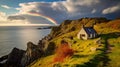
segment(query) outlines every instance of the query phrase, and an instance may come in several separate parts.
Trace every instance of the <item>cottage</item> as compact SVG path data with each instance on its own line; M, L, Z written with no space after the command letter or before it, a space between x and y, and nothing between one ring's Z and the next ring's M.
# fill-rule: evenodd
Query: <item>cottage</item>
M97 33L93 27L85 27L83 26L80 31L77 35L78 39L82 39L85 40L95 38L97 37Z

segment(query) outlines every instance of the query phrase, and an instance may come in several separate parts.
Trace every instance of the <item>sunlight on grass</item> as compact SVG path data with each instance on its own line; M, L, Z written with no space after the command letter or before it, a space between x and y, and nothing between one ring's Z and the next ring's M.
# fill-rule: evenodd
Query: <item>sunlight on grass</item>
M111 59L109 66L110 67L120 67L120 62L119 64L120 60L120 56L119 58L120 54L120 37L118 38L109 39L109 43L114 47L111 47L112 51L113 52L109 54L109 58Z
M65 62L53 63L52 63L54 58L53 54L52 56L45 57L44 59L44 57L37 62L36 60L37 63L33 64L33 66L32 67L37 66L44 67L42 66L47 67L48 63L49 65L49 67L55 65L56 67L56 65L64 67L65 66L74 66L78 64L82 65L86 62L89 62L91 58L92 60L96 54L97 55L98 54L96 50L99 46L98 45L96 42L98 39L99 38L87 40L84 40L86 41L78 39L75 35L76 35L77 31L76 33L74 32L70 32L72 33L65 34L59 37L57 37L53 40L50 42L54 42L57 46L59 45L61 40L66 40L70 45L71 43L71 47L74 51L74 55L70 57L65 58L64 61ZM73 37L71 40L70 36Z
M74 52L72 56L66 57L65 57L63 62L53 62L55 57L56 57L55 54L44 57L42 57L42 58L35 61L30 65L28 66L33 67L82 67L80 66L87 67L103 67L104 64L106 64L106 67L120 67L120 62L119 64L120 58L120 37L119 33L116 32L120 32L120 30L118 29L113 28L109 27L107 27L106 22L104 23L99 23L94 26L95 29L100 36L99 37L99 38L92 39L86 40L81 40L77 38L77 35L80 30L79 31L80 27L80 24L75 26L78 26L76 27L71 26L76 24L73 23L67 24L64 26L62 27L65 27L65 30L63 30L64 28L60 30L59 31L55 30L56 32L54 33L59 35L57 36L50 41L48 42L54 42L56 46L57 49L59 45L60 46L61 39L62 40L63 40L67 41L70 45L70 50L71 48ZM93 20L89 21L85 19L81 21L86 22L86 26L88 26L92 25L92 23L96 20ZM75 27L75 30L71 32L66 32L69 31L73 28L74 29ZM106 53L107 52L107 48L112 52ZM100 45L98 42L100 39ZM76 21L72 21L72 22L76 22L78 24ZM109 45L110 47L107 46ZM58 34L59 33L61 34ZM110 64L107 64L108 63Z

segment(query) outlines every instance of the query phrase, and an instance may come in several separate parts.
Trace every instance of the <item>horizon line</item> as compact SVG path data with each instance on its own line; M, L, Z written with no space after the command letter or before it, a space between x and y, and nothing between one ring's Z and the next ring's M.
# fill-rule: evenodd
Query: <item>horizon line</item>
M0 26L58 26L60 24L54 25L56 24L0 24Z

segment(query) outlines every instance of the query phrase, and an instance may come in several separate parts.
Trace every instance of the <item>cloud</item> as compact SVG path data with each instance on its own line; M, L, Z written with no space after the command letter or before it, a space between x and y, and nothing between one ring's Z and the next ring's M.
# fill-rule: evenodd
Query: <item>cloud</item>
M25 17L21 16L8 16L7 19L12 20L25 20Z
M119 10L120 10L120 4L115 6L109 7L107 8L102 11L103 14L107 14L115 12Z
M57 22L62 22L64 20L75 17L75 16L79 16L79 17L85 14L87 14L92 13L90 12L94 9L92 7L97 4L101 2L98 0L67 0L65 1L51 2L36 2L22 3L19 4L20 8L15 8L18 10L19 10L18 16L19 15L23 15L21 14L26 15L32 15L29 13L38 13L43 15L48 16L55 19ZM26 19L30 20L29 18ZM95 8L94 11L95 13Z
M0 21L5 21L6 19L6 13L2 12L0 12Z
M59 23L60 23L65 20L68 19L77 19L83 17L90 17L101 16L105 16L105 14L112 13L120 10L120 7L118 7L119 5L117 5L117 7L116 6L116 4L119 4L120 1L118 0L114 1L116 0L105 0L107 1L103 0L63 0L65 1L49 2L35 2L21 3L19 4L19 8L15 8L19 11L16 15L13 16L18 16L16 17L20 16L24 17L26 21L27 20L30 23L37 23L41 24L41 23L43 24L50 23L49 21L43 18L41 17L43 16L39 16L42 15L47 16L54 19L55 20ZM38 13L39 15L37 15ZM15 17L14 18L15 20Z
M91 13L95 13L96 11L96 9L93 9Z
M60 4L62 3L58 2L49 3L41 2L32 2L28 3L23 3L19 4L21 8L17 8L19 11L18 15L32 15L32 13L36 14L34 13L38 14L36 13L41 14L45 16L48 16L55 19L56 20L62 22L59 20L62 20L66 18L67 16L66 10L67 11L65 7ZM27 17L28 20L31 20L29 18L31 17ZM41 18L39 15L38 18ZM31 16L34 17L36 16Z
M0 12L0 24L26 24L30 23L26 20L25 19L24 17L20 16L7 16L6 13L2 12ZM10 19L11 19L11 20L10 21Z
M12 8L6 5L1 5L1 7L8 9Z

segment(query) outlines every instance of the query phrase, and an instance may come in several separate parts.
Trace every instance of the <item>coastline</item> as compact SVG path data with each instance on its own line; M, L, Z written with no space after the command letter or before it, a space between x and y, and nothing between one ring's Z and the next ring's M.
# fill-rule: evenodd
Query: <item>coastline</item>
M14 47L11 52L7 55L1 56L0 59L0 66L7 66L5 65L10 66L11 66L11 63L14 67L14 65L19 67L20 66L22 65L22 67L26 66L26 63L28 65L36 59L38 58L41 57L43 57L38 53L36 54L38 57L35 56L34 58L35 58L35 59L32 58L34 57L29 56L31 55L28 54L27 56L25 55L31 51L34 51L35 48L36 50L39 45L40 48L38 48L38 51L41 51L43 56L44 54L45 56L45 52L42 50L46 47L44 46L40 46L42 45L46 45L44 44L48 42L49 39L50 41L51 37L48 33L48 35L44 37L40 40L39 40L38 44L33 44L32 42L28 42L27 45L27 46L26 50L24 50ZM57 27L55 26L48 26L46 27L47 26L43 27L37 28L38 30L51 29L53 27ZM33 61L31 61L26 59L25 57L30 58L34 60L31 60ZM35 47L33 50L32 46ZM39 55L41 56L38 56ZM23 60L25 61L22 61Z
M68 66L87 66L91 65L96 67L96 65L103 65L101 66L107 65L110 60L108 59L110 58L105 56L112 52L107 52L109 47L108 44L108 43L111 44L112 43L108 41L110 40L108 39L113 39L111 38L118 39L114 42L111 42L114 43L120 43L119 41L120 33L119 33L120 31L119 26L115 27L115 28L110 25L112 25L118 22L120 20L108 20L105 18L80 18L82 19L74 20L66 20L57 27L56 26L50 27L44 27L39 29L47 29L51 28L51 32L46 36L40 40L39 41L37 44L35 44L32 42L28 42L27 45L27 49L24 51L17 48L14 48L10 54L8 56L6 63L0 65L4 65L22 67L28 66L33 67L38 67L36 66L44 67L42 66L48 67L48 63L49 64L55 60L55 56L52 55L56 55L56 54L55 50L59 47L60 41L64 40L68 41L71 45L72 50L74 50L75 54L73 53L71 54L69 60L68 58L64 58L68 61L61 62L58 61L50 65L52 66L50 67L54 66L58 66L56 65L63 66L67 66L63 63L68 63L67 65ZM84 40L79 39L76 37L78 33L82 27L82 24L86 24L84 23L89 23L85 25L89 27L94 25L92 24L95 24L95 26L94 26L97 33L100 33L100 38L96 38L92 39ZM73 61L70 63L73 63L72 65L70 64L69 63L69 61ZM110 51L112 51L111 47L110 49ZM92 22L95 21L96 21L96 23ZM60 57L58 59L62 57L60 55ZM100 41L100 43L97 42ZM113 49L114 47L114 46L112 47ZM107 40L107 45L106 43ZM59 57L59 52L58 55ZM112 28L112 32L111 30ZM62 51L61 49L60 51ZM96 62L97 60L97 64ZM87 22L88 21L90 22ZM66 53L65 54L66 56ZM64 59L63 57L62 58ZM84 60L81 60L82 59ZM102 60L99 60L100 59ZM35 61L36 60L38 61ZM78 63L80 64L77 64Z

